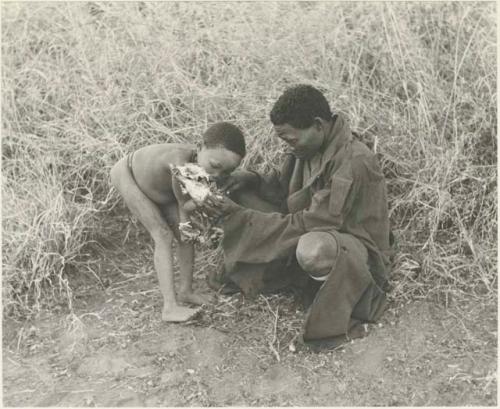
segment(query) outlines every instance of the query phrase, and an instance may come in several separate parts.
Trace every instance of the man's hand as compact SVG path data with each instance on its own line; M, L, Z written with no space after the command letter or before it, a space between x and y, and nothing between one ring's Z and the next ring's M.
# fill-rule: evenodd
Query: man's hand
M231 173L221 188L226 194L230 194L234 192L242 189L246 187L256 187L259 180L259 176L255 173L249 171L243 170L236 170Z
M241 207L226 196L219 197L211 196L210 199L201 205L201 209L211 217L222 217L227 215L233 213L241 208Z

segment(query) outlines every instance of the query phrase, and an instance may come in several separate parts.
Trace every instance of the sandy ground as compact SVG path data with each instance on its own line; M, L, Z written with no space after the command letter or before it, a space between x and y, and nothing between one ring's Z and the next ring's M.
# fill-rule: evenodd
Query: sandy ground
M96 282L79 286L75 293L74 316L64 311L45 313L35 320L19 324L6 318L3 323L3 404L7 406L331 406L497 405L497 334L496 305L487 306L473 299L444 307L432 302L416 301L403 305L393 301L381 322L367 327L369 333L365 338L354 340L335 350L315 353L295 341L304 313L290 293L246 300L240 295L219 296L216 304L205 308L197 318L187 324L168 324L160 321L160 296L153 271L143 268L143 273L127 278L115 277L104 287ZM197 277L196 286L203 292L210 292L203 278Z

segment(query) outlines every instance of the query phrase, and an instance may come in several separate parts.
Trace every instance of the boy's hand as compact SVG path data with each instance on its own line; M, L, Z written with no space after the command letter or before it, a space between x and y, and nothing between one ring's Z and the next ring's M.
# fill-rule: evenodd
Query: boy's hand
M197 206L193 200L191 198L184 203L182 207L183 207L184 211L188 214L192 213L197 207Z
M240 190L246 187L256 187L259 181L259 176L255 173L250 171L242 170L234 170L228 177L221 189L223 191L227 194L230 194L235 191Z
M240 206L227 197L223 196L219 197L211 196L209 200L205 202L202 206L203 210L211 217L222 217L227 215L233 213L241 208Z

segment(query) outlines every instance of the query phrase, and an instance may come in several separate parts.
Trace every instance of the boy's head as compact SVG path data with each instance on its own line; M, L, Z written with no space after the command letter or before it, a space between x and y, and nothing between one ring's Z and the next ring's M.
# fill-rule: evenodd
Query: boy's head
M282 139L291 147L292 151L297 157L306 158L313 156L323 144L326 132L328 132L332 117L332 113L328 102L323 94L311 85L300 84L286 90L278 99L274 105L270 113L270 118L278 137Z
M205 169L206 172L212 176L217 177L229 174L238 167L246 153L244 136L240 129L231 123L224 122L220 122L213 125L207 129L203 136L203 142L201 150L198 153L198 164Z

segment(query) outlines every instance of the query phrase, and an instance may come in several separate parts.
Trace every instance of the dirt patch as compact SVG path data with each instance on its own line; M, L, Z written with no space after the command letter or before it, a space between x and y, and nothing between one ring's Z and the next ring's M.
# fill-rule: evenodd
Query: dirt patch
M291 369L281 364L275 364L266 369L263 374L256 379L254 384L250 387L250 393L254 395L258 398L264 398L272 396L277 397L284 395L293 396L297 391L301 383L301 376Z
M213 329L205 329L203 328L196 331L193 331L191 343L187 345L187 357L186 364L194 369L202 369L211 370L222 364L227 353L227 349L225 346L228 337Z
M351 342L333 351L314 353L293 341L299 332L303 311L297 311L293 296L285 294L246 300L239 295L220 298L217 304L205 310L199 318L187 324L167 324L160 321L160 299L154 279L132 280L120 290L93 288L103 296L86 297L87 302L73 317L52 315L22 325L4 321L3 377L5 406L330 406L496 405L496 310L471 302L446 308L429 302L416 302L405 305L392 305L379 324L367 326L369 336ZM279 318L274 327L276 310Z
M363 342L353 346L352 350L354 357L352 364L353 371L361 375L370 376L376 375L381 376L384 368L383 361L387 356L387 352L385 346L380 344Z
M76 371L76 374L83 377L87 376L89 377L102 375L117 376L124 374L132 365L123 357L112 357L112 351L105 351L94 357L85 358Z

